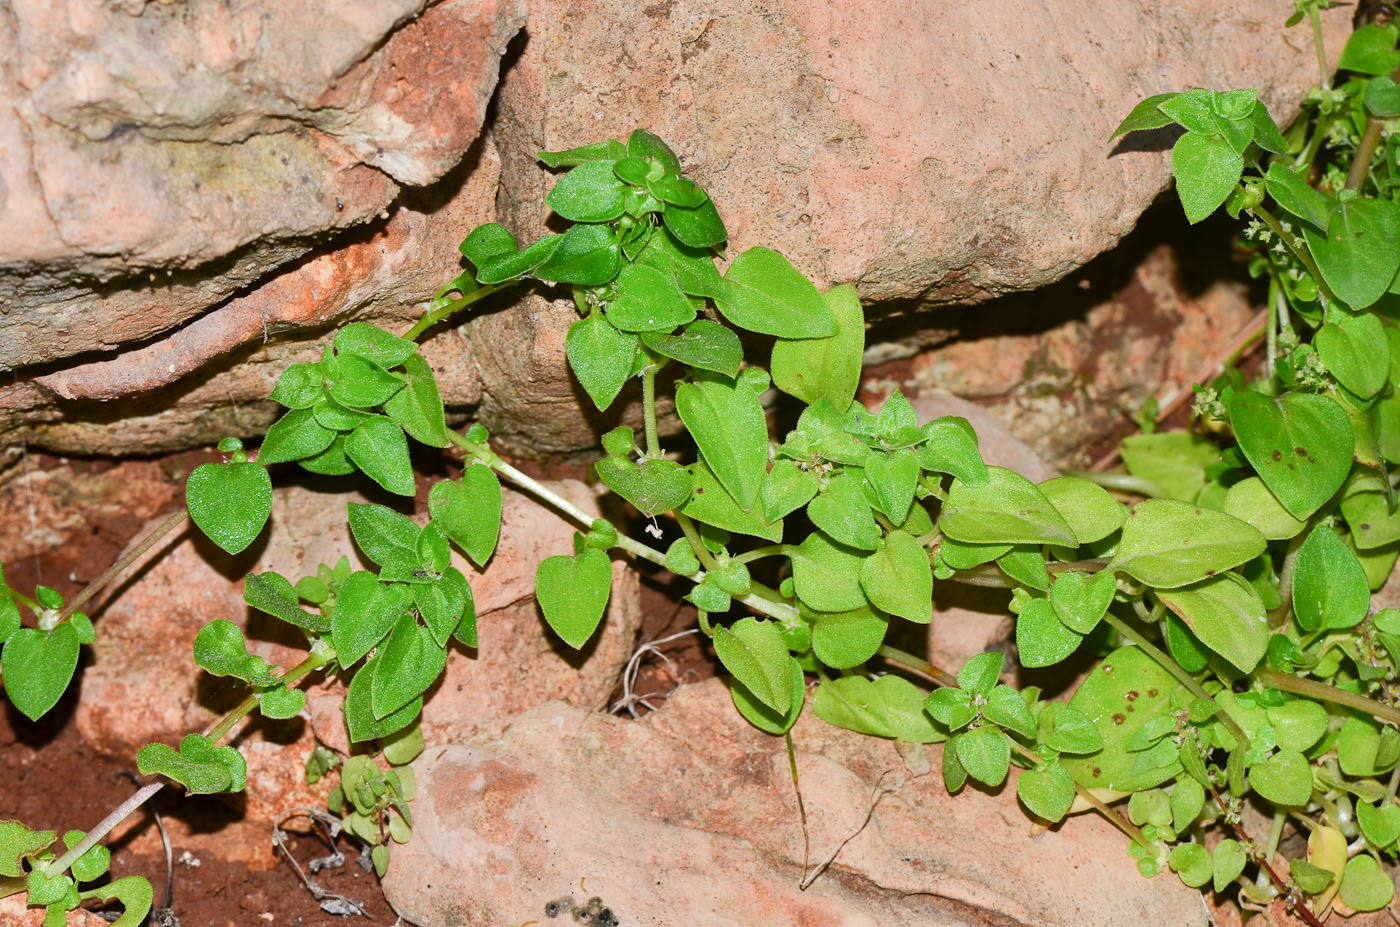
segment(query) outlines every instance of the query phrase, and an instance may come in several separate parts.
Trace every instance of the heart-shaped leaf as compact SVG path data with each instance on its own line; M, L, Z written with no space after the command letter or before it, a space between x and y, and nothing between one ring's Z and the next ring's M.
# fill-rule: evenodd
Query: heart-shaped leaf
M715 372L731 378L737 377L742 360L742 346L736 334L722 325L706 319L697 319L678 334L668 334L660 332L643 332L640 336L641 342L653 352L678 361L690 367Z
M831 541L819 532L812 532L791 554L795 589L798 597L812 609L825 612L843 612L858 609L866 605L867 600L860 584L860 570L864 557L859 551Z
M1036 598L1025 604L1016 621L1016 639L1022 665L1029 667L1041 667L1055 664L1071 655L1078 647L1084 636L1061 622L1048 599Z
M776 341L772 353L771 370L774 384L777 388L809 404L824 397L830 400L837 410L843 412L849 407L855 395L860 377L865 338L864 316L859 297L854 287L848 284L829 289L822 297L837 323L838 333L829 337Z
M842 473L831 479L826 490L812 499L807 508L807 513L813 524L839 543L862 550L874 551L881 535L864 490L862 478L857 471Z
M724 277L724 285L716 303L726 319L739 328L783 338L823 338L837 335L839 330L836 320L814 285L777 252L763 247L754 247L740 254L731 264ZM668 208L665 221L670 225L674 210Z
M1112 573L1105 571L1090 576L1075 570L1058 574L1050 588L1049 599L1056 615L1065 626L1082 635L1090 633L1103 617L1112 601L1116 588Z
M1295 807L1305 805L1311 798L1313 783L1311 768L1304 756L1297 751L1281 750L1250 770L1249 781L1252 788L1267 800L1277 805Z
M1364 618L1370 604L1370 588L1363 568L1348 546L1327 525L1317 525L1298 549L1292 591L1294 611L1299 625L1306 630L1351 628Z
M342 585L332 617L332 639L336 648L340 665L345 668L353 665L390 632L396 621L412 604L412 595L407 585L401 583L383 584L370 572L359 571L350 575Z
M459 627L468 615L474 619L474 600L471 588L465 576L454 567L449 566L442 573L441 577L433 583L412 586L413 600L430 632L439 646L445 647L449 636Z
M610 488L635 506L643 514L650 517L679 508L691 497L692 479L689 471L674 461L659 459L646 460L639 465L624 457L608 457L595 463L595 469L599 478Z
M413 723L421 713L422 699L417 697L383 718L375 718L372 707L372 688L378 660L377 656L367 662L354 676L347 690L343 710L347 731L351 741L355 743L387 737Z
M874 656L884 639L888 627L889 617L866 606L846 612L833 613L817 612L809 613L814 623L811 634L811 644L815 655L824 665L837 669L843 669L859 666Z
M1269 632L1264 605L1258 594L1248 581L1234 573L1226 573L1197 583L1175 589L1158 591L1161 601L1184 622L1204 645L1224 658L1243 673L1250 673L1263 657L1268 645Z
M607 319L615 328L625 332L668 332L695 319L696 310L672 279L653 267L642 264L625 264L616 279L617 297L606 307Z
M446 447L448 443L443 402L431 366L415 352L404 361L405 377L404 388L392 396L384 405L385 413L409 435L422 444L434 447Z
M410 610L400 616L378 656L371 686L371 707L376 719L382 719L421 695L437 679L445 665L446 653L443 645L438 644L429 630L416 622Z
M1017 794L1019 799L1031 813L1051 823L1061 820L1071 807L1075 797L1075 786L1072 776L1059 763L1047 762L1022 773L1017 782Z
M30 720L37 720L56 704L66 690L76 668L80 650L79 634L71 623L65 622L47 632L29 628L23 628L11 634L0 653L4 687L11 704Z
M1324 279L1338 297L1356 310L1368 308L1386 292L1400 267L1400 250L1393 245L1400 237L1400 207L1387 200L1364 197L1346 201L1339 201L1332 207L1325 234L1307 224L1302 229L1310 250Z
M1365 802L1357 802L1355 807L1358 823L1365 837L1379 848L1387 848L1400 838L1400 806L1388 801L1378 807Z
M970 730L955 736L952 742L958 760L970 777L986 785L996 787L1005 779L1009 767L1010 753L1010 740L1005 733L994 727L987 726Z
M1244 163L1240 153L1222 135L1208 135L1190 131L1177 140L1172 152L1172 165L1178 194L1189 222L1194 224L1203 220L1225 201L1241 177Z
M631 376L638 349L638 338L636 334L619 331L598 312L572 324L566 337L566 355L570 368L600 412L608 408Z
M586 547L574 556L553 556L541 562L536 572L536 596L546 620L552 629L573 649L581 649L595 631L603 617L610 593L612 574L610 560L603 551Z
M236 554L246 549L261 532L271 512L272 484L266 469L257 463L212 463L199 466L191 473L186 486L186 502L192 520L215 544L230 554Z
M438 481L429 492L429 511L433 520L441 525L446 534L477 566L484 566L496 547L501 523L502 489L494 471L482 464L473 464L465 470L460 481Z
M274 685L277 678L273 667L260 657L247 652L243 631L234 623L225 619L215 619L204 626L197 634L193 647L194 660L201 668L215 676L231 676L258 686Z
M1071 528L1051 503L1033 483L1013 471L999 467L987 467L988 479L981 485L972 485L959 480L953 481L939 519L939 527L948 536L962 542L988 544L1048 543L1074 547L1080 543Z
M861 586L870 602L882 610L916 622L926 624L932 621L932 571L928 553L911 535L899 530L888 533L880 549L863 561L860 572Z
M1388 906L1394 895L1395 888L1390 876L1382 870L1374 857L1362 852L1349 860L1345 867L1338 894L1342 902L1355 911L1378 911Z
M1336 321L1325 324L1314 336L1314 346L1328 370L1345 388L1363 399L1373 397L1385 386L1390 368L1389 343L1384 329L1378 317L1368 312L1353 316L1339 316Z
M164 744L148 744L137 753L138 768L142 775L161 774L184 785L191 793L200 794L241 791L246 781L246 764L240 753L230 746L217 746L206 736L191 733L181 741L178 751Z

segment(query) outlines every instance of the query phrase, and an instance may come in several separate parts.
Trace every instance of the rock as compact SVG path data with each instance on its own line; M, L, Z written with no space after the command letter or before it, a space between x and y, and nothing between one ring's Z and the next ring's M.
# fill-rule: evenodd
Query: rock
M1163 407L1176 395L1213 376L1254 315L1244 284L1218 282L1192 295L1182 280L1182 264L1202 257L1181 257L1171 247L1159 246L1149 250L1106 299L1095 295L1118 281L1119 267L1108 267L1084 276L1085 292L1067 282L1006 307L1006 314L994 319L967 312L958 339L920 353L913 361L913 385L919 388L938 387L975 401L1046 459L1067 466L1087 466L1095 456L1094 445L1106 435L1120 432L1150 397L1158 398ZM1072 308L1087 302L1082 313Z
M294 580L346 555L358 561L345 521L345 503L366 500L357 494L317 492L294 484L276 494L269 537L235 559L222 554L201 538L186 536L159 544L139 561L135 579L98 616L92 665L85 669L76 719L81 735L98 751L127 763L148 741L175 743L187 733L204 730L242 695L241 685L198 672L189 655L198 630L215 617L232 620L245 628L251 651L278 665L291 666L305 654L298 635L287 626L248 608L242 601L243 575L273 569ZM444 680L431 691L424 713L424 731L430 743L442 743L476 730L498 730L505 717L545 700L565 698L589 709L606 698L630 654L640 620L638 579L623 563L615 567L613 598L605 628L581 659L555 652L533 601L533 571L543 557L571 550L572 526L522 497L507 492L503 509L508 523L489 569L477 576L463 559L455 562L471 577L477 604L481 649L471 654L453 648ZM305 717L284 722L252 721L234 739L250 765L245 811L249 821L269 822L290 808L324 803L325 782L309 788L303 781L301 763L319 738L343 751L348 748L339 709L344 687L333 679L311 687ZM579 483L555 484L578 505L593 506L592 493Z
M566 897L581 907L594 895L624 924L746 925L751 924L876 925L1053 925L1188 924L1201 919L1200 897L1171 877L1146 881L1136 874L1119 833L1099 818L1080 816L1039 835L1017 806L1013 787L947 796L937 775L911 776L891 743L832 728L806 714L793 731L814 864L839 849L830 868L802 892L804 849L784 742L760 733L738 717L720 680L681 688L662 709L639 722L591 714L555 703L522 714L501 737L430 749L415 763L414 840L395 851L384 884L386 897L403 918L426 927L469 922L488 927L544 918L547 904Z
M8 222L0 234L0 370L28 369L21 381L0 394L0 436L29 423L31 439L62 450L131 452L206 443L223 433L249 434L267 423L269 410L238 408L265 399L269 377L297 355L293 344L258 345L283 329L300 329L303 341L349 313L394 317L420 304L455 273L462 230L488 219L496 185L494 152L478 137L505 45L524 22L524 0L373 0L328 18L322 5L242 0L190 9L177 5L73 0L61 5L21 2L0 25L1 85L11 105L0 114L0 196ZM454 208L443 192L467 195ZM470 389L452 398L474 404Z
M45 920L45 909L41 907L27 908L27 894L19 894L0 898L0 923L12 927L42 927ZM93 912L80 908L67 913L65 924L69 927L107 927L108 922Z

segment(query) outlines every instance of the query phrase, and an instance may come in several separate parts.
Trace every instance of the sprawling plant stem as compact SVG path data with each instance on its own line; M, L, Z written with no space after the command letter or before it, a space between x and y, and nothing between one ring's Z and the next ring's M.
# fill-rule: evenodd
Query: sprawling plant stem
M1362 695L1346 691L1321 682L1284 673L1265 667L1260 667L1256 672L1256 678L1266 686L1301 695L1317 700L1355 709L1366 713L1379 720L1400 725L1400 709L1381 703Z
M502 289L503 285L491 284L484 285L437 309L424 314L419 321L400 337L415 341L430 328L483 298Z
M1338 300L1323 277L1313 258L1306 248L1299 248L1295 242L1294 236L1284 230L1279 222L1268 209L1259 204L1247 210L1253 215L1260 219L1279 239L1294 256L1306 269L1317 284L1324 307Z
M648 459L656 459L661 457L661 453L658 435L655 390L655 383L657 368L653 365L649 365L642 371L643 406L644 428L646 447L645 454Z
M88 585L64 607L58 621L64 621L111 582L128 566L158 542L170 532L182 527L189 517L187 510L182 507L164 521L151 530L149 534L125 553L100 576Z

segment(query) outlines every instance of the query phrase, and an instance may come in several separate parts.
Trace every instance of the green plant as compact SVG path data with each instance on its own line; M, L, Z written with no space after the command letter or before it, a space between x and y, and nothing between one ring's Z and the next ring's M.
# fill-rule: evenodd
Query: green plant
M715 263L727 235L716 208L659 138L646 132L539 157L563 173L545 201L568 227L524 247L496 223L474 229L461 246L469 267L443 288L404 337L358 322L338 331L317 362L289 367L271 395L286 408L252 461L236 438L219 445L229 459L197 468L187 486L189 516L219 547L238 553L259 536L271 508L273 463L333 476L361 472L392 494L414 493L407 441L461 451L462 476L432 486L425 526L381 505L349 505L350 533L375 570L353 570L347 559L295 580L271 571L246 578L246 603L302 630L308 657L284 672L249 654L237 625L215 620L200 633L193 655L204 671L245 681L251 694L208 733L142 749L138 765L203 793L242 788L243 759L219 740L250 711L286 718L302 709L301 679L322 669L347 675L346 726L361 754L314 753L308 778L340 770L332 807L384 872L390 843L408 838L421 697L443 669L449 639L477 645L471 584L450 563L451 545L485 567L498 541L502 478L577 522L574 553L542 562L535 583L543 618L567 645L581 649L598 629L610 595L613 553L646 559L681 577L727 676L736 710L762 730L785 737L807 705L824 721L880 738L945 745L942 774L949 789L998 785L1018 765L1017 794L1030 815L1050 823L1091 808L1121 828L1144 876L1169 868L1189 885L1236 892L1245 908L1283 898L1310 924L1326 906L1372 911L1389 904L1394 888L1378 865L1400 853L1400 707L1400 611L1367 612L1400 552L1400 526L1388 464L1400 461L1400 330L1391 320L1400 299L1400 207L1395 203L1396 27L1371 25L1355 33L1341 59L1353 76L1334 90L1326 74L1302 119L1282 134L1252 91L1188 91L1144 100L1114 134L1181 125L1172 160L1186 217L1248 213L1255 273L1268 278L1265 370L1251 382L1234 368L1197 394L1198 432L1148 432L1123 442L1124 474L1065 475L1039 484L983 461L970 424L954 416L923 423L898 391L874 412L854 402L864 344L863 308L851 286L818 290L779 253L757 246L734 256L722 274ZM492 452L483 426L452 430L417 338L480 299L530 281L568 291L580 313L566 340L568 366L600 411L639 380L642 436L623 426L603 436L597 478L647 517L670 515L676 527L665 549L584 512ZM892 621L931 622L934 583L963 581L1007 587L1021 666L1049 667L1082 652L1093 665L1067 704L1001 684L1002 656L978 655L955 674L885 643ZM7 588L0 602L6 692L19 710L37 718L62 695L92 624L46 589L31 599ZM55 859L53 836L10 823L0 830L0 893L30 888L32 902L60 912L78 896L65 871L86 882L94 843L160 786L157 780ZM786 395L796 426L774 441L765 402L771 387ZM1288 826L1306 830L1310 854L1280 867L1274 856ZM1243 832L1242 803L1256 798L1272 819L1263 841ZM657 394L670 382L679 429L663 448ZM749 365L736 329L772 340ZM17 602L34 610L38 627L22 629ZM1300 0L1299 13L1315 23L1320 2ZM1145 498L1126 506L1104 486Z

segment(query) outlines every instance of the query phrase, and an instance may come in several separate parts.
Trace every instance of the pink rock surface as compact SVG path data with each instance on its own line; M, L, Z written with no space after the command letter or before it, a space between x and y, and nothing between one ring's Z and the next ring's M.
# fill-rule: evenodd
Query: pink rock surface
M238 559L222 556L206 542L186 536L157 546L142 562L158 555L97 618L98 632L91 665L85 669L76 720L83 738L99 751L128 763L147 742L177 743L185 734L204 730L243 694L240 684L199 673L189 654L200 627L219 617L245 627L251 651L284 668L301 659L294 632L269 617L250 611L241 599L244 573L274 569L293 579L346 555L358 561L345 522L345 504L364 499L354 494L317 492L293 485L277 495L269 538ZM639 621L637 577L618 565L607 624L583 660L563 658L552 649L533 601L533 573L540 559L569 549L572 527L512 493L503 507L510 521L489 571L477 577L463 561L476 593L481 647L471 655L454 647L445 678L430 694L423 718L428 741L438 744L467 731L498 729L508 715L548 699L567 699L588 708L606 698L629 655ZM251 721L234 737L250 767L245 812L250 821L269 822L290 808L323 803L326 784L305 786L301 765L318 736L343 751L347 746L339 708L343 688L332 680L311 688L305 717L283 722ZM579 504L591 504L591 493L580 484L558 484Z
M27 894L8 896L0 900L0 925L7 927L42 927L44 921L45 909L41 907L27 908ZM65 923L70 927L105 927L109 923L94 913L81 908L68 913Z
M840 731L805 714L793 732L814 864L849 838L827 871L801 892L803 844L785 746L739 719L720 680L682 688L662 709L639 723L587 713L555 702L521 715L501 737L429 749L416 763L415 839L395 852L383 887L398 913L421 927L466 923L488 927L545 919L545 904L570 895L578 906L597 895L623 924L747 927L756 924L1055 927L1059 925L1192 924L1203 917L1199 897L1174 879L1138 877L1118 831L1096 817L1080 817L1038 834L1016 805L1012 784L990 795L973 790L949 797L936 774L913 777L890 743ZM865 812L877 790L883 791L864 827Z

